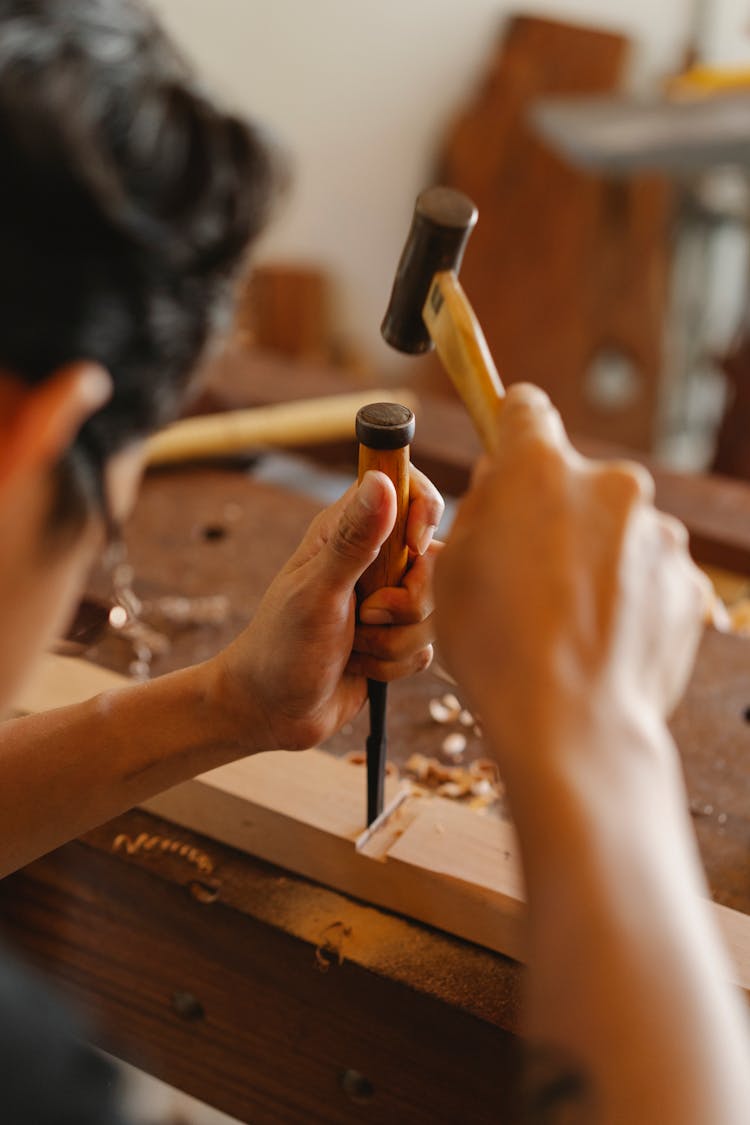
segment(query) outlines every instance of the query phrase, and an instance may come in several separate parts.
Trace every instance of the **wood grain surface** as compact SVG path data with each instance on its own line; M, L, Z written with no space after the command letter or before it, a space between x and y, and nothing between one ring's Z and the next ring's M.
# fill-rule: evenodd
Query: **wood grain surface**
M365 824L363 798L364 772L359 765L313 749L294 755L278 751L235 762L184 783L144 803L146 809L173 822L361 899L390 909L519 960L525 960L525 902L519 848L511 825L496 817L485 817L457 802L415 790L362 850L354 846ZM68 703L83 701L99 691L128 683L124 678L76 659L48 657L40 681L27 687L24 701L27 712L42 711L57 703L67 683ZM731 955L734 982L750 994L750 916L714 903L713 912ZM393 776L386 786L385 801L392 801L399 784Z
M518 1040L500 1025L517 1003L517 987L502 972L502 959L477 959L471 948L446 940L415 939L406 924L359 916L348 903L210 841L181 832L181 837L211 855L218 894L207 893L184 862L144 851L130 856L112 846L120 835L174 836L174 827L143 814L130 814L78 843L71 844L0 883L3 931L31 961L53 975L62 991L97 1024L96 1040L109 1050L250 1125L343 1125L352 1121L455 1124L459 1120L517 1125L513 1104L520 1064ZM357 927L370 929L378 952L360 954ZM300 918L304 919L303 937L293 936ZM483 1015L471 1014L472 994ZM421 977L421 988L405 982Z

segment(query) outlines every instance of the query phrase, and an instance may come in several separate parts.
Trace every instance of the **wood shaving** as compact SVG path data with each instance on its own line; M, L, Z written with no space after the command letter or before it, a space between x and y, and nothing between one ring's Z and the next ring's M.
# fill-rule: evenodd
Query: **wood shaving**
M469 795L471 791L471 784L470 780L461 779L463 781L451 781L445 782L438 786L437 791L438 795L452 799L457 799Z
M453 732L444 739L442 745L442 751L451 758L457 758L462 756L466 750L467 744L466 736L459 732Z
M204 875L211 875L214 870L214 863L206 853L181 840L156 834L141 832L135 839L124 833L117 834L112 843L112 851L124 850L127 855L135 855L140 852L175 855L193 865Z
M473 776L477 778L488 777L496 786L501 787L501 783L498 764L492 759L488 758L480 758L470 764L469 769Z
M345 959L344 948L346 941L352 937L352 928L341 921L334 921L324 929L315 951L315 963L320 972L326 973L333 963L343 964Z
M461 725L465 727L470 727L474 726L475 722L473 714L467 709L462 709L458 716L458 720Z
M367 760L365 752L358 750L348 752L344 757L344 761L355 766L365 766ZM388 759L385 766L385 777L398 779L400 775L398 764Z
M434 722L441 724L445 724L451 721L452 717L451 713L439 698L434 698L429 701L429 713Z
M736 633L743 635L750 635L750 598L743 598L728 608L728 613L731 630Z
M456 800L471 798L471 806L477 808L485 808L499 800L504 795L504 787L500 779L496 763L489 759L480 759L465 766L459 765L446 765L437 758L415 752L406 762L405 769L419 784L443 797Z
M441 699L435 698L431 699L428 706L430 714L433 720L438 723L443 724L456 721L461 713L462 709L461 703L455 695L451 693L447 693Z

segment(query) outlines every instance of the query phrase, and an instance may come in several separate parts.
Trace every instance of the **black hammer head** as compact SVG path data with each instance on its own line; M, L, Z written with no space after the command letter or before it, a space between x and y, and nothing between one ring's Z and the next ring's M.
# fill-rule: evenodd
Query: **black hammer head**
M459 271L467 240L476 223L478 211L472 201L459 190L438 186L426 189L418 196L412 223L397 271L388 308L381 329L384 340L399 351L416 354L431 350L432 342L423 320L422 312L434 275L443 270Z

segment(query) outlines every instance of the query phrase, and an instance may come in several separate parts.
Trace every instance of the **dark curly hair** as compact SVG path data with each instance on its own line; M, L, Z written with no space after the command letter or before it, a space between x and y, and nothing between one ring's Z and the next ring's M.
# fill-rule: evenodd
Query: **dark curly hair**
M101 498L101 473L107 457L175 416L199 355L228 308L232 280L249 244L264 223L281 174L275 151L257 129L216 107L200 86L152 16L132 0L0 0L0 364L29 384L39 382L61 365L80 358L100 362L112 376L115 391L109 403L86 423L59 468L55 518L68 524L84 517Z

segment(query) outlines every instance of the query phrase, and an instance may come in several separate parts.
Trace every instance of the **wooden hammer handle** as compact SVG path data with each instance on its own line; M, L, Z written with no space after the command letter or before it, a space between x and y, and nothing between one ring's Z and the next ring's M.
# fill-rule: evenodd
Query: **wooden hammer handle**
M455 273L451 271L442 271L435 274L423 311L423 318L441 361L466 407L484 447L490 453L496 448L496 420L505 392L480 325Z

